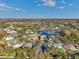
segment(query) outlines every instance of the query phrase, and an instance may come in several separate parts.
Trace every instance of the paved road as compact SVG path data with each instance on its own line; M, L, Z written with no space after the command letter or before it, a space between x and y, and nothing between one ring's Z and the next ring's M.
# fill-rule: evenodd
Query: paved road
M0 58L15 58L15 56L0 56Z

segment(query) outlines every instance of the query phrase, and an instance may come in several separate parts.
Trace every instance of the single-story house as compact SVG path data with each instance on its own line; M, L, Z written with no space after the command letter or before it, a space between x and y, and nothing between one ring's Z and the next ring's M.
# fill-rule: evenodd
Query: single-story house
M44 38L48 37L48 39L53 38L57 35L57 31L53 30L46 30L44 31L40 31L39 33L41 37L41 40L44 40Z
M60 43L54 43L54 48L58 48L63 49L64 44Z
M32 43L27 43L23 44L23 47L28 48L32 48Z

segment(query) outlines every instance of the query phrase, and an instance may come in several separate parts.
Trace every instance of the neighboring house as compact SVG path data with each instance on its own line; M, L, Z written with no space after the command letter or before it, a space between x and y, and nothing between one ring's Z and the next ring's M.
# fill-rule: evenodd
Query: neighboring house
M23 46L23 43L19 43L14 45L13 46L14 50L15 49L20 47Z
M39 34L42 35L56 35L57 33L57 31L53 30L46 30L44 31L40 31Z
M34 40L36 40L38 38L39 34L37 33L31 32L27 32L28 38Z
M69 50L76 51L77 50L73 45L69 44L68 45L64 45L64 50L65 48L68 52Z
M14 44L14 42L13 37L8 36L7 38L6 36L6 41L8 45L9 46L13 46Z
M54 37L58 34L57 31L53 30L46 30L44 31L40 31L39 33L41 37L41 40L44 40L44 38L48 37L48 39L52 38L56 38Z
M48 30L50 30L46 27L41 27L40 31L45 30L43 31Z
M60 29L58 28L60 27L55 27L56 30Z
M7 28L3 28L4 31L9 32L11 30Z
M79 51L79 44L76 44L75 46Z
M51 48L53 48L53 43L49 42L51 43L48 43L48 47Z
M14 30L10 30L6 32L10 34L16 33L16 31Z
M69 45L71 46L71 50L73 51L76 51L77 50L73 45Z
M28 48L32 48L32 43L27 43L23 44L23 47Z
M11 29L7 29L7 28L3 30L10 34L15 33L16 33L16 31Z
M42 35L41 38L41 40L44 40L46 37L46 35Z
M7 38L6 36L6 41L8 45L9 46L15 49L15 48L19 48L20 47L24 44L22 43L16 43L16 41L14 41L14 38L10 36L8 36Z
M54 43L54 48L58 48L63 49L64 44L60 43Z

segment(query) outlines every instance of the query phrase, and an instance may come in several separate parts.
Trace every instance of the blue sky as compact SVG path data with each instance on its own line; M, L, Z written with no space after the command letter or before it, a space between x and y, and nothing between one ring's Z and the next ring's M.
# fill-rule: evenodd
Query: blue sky
M79 0L0 0L0 18L68 18L66 19L73 18L79 18Z

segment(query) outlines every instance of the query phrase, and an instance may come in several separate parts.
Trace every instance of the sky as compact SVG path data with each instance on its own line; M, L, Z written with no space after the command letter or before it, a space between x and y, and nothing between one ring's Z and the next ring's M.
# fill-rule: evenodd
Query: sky
M0 0L0 18L52 18L53 19L58 18L62 19L63 18L69 19L74 18L75 19L79 19L79 0Z

